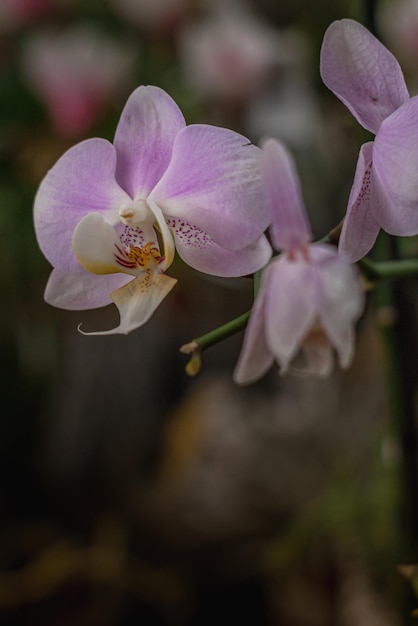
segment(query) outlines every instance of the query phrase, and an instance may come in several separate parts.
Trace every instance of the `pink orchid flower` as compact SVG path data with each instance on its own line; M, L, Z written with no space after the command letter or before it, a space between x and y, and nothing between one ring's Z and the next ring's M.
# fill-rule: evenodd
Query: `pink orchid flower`
M276 31L243 10L242 6L235 8L222 6L218 11L214 11L211 16L188 24L182 30L179 35L180 50L185 71L191 83L201 95L211 100L244 103L260 92L266 83L272 69L277 63L283 53L280 46L280 40Z
M285 251L272 261L263 272L260 286L246 332L242 350L234 374L234 380L240 384L249 384L260 378L277 360L282 374L286 373L291 363L301 350L306 361L298 370L325 377L331 372L333 364L333 346L337 352L341 367L347 368L353 359L354 324L363 309L363 294L358 276L354 268L331 246L323 244L310 244L311 234L304 208L298 179L292 160L282 145L275 140L269 139L262 148L262 169L267 201L272 217L270 232L274 247Z
M47 15L53 11L53 6L54 2L51 0L0 0L0 31L6 31L20 26Z
M137 26L154 34L158 32L168 33L175 29L190 8L191 0L111 0L112 7L115 12L131 26Z
M74 139L86 132L100 116L108 103L121 92L126 93L135 60L133 48L128 44L117 43L91 26L80 24L61 32L42 30L29 37L24 46L21 65L27 82L45 106L55 132L61 137Z
M83 141L67 151L49 171L39 187L34 206L35 227L40 248L54 268L46 288L45 298L50 304L67 309L86 309L100 307L113 301L120 312L120 325L113 329L95 334L128 333L145 323L177 281L164 273L172 263L176 249L183 260L197 270L213 275L231 277L252 273L266 264L271 256L271 249L263 233L269 223L268 209L263 202L259 165L259 149L242 136L230 130L206 125L186 125L181 111L168 94L156 87L142 86L135 90L126 103L117 128L113 144L103 139L96 138Z
M418 233L418 97L410 98L400 66L392 54L365 28L354 20L344 19L331 24L325 34L321 52L321 75L325 84L346 106L363 127L376 135L374 142L365 143L361 148L340 241L340 251L354 262L368 253L373 246L380 228L394 236L410 236Z

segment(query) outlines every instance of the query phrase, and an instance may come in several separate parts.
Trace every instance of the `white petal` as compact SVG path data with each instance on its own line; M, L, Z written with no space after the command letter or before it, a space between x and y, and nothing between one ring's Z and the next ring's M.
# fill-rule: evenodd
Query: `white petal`
M81 220L74 230L72 241L73 250L79 262L84 269L94 274L103 274L120 273L134 274L138 273L121 266L117 261L115 256L122 247L121 241L113 227L98 213L90 213Z
M338 354L341 367L346 368L351 364L354 352L354 325L364 309L364 295L356 267L348 264L346 260L336 254L332 247L318 244L311 246L311 256L319 273L322 289L322 301L320 313L320 320L322 327Z
M69 273L54 269L49 278L45 291L44 297L46 302L51 305L57 307L70 310L80 310L93 309L105 306L111 303L110 293L123 285L128 281L131 280L131 276L124 274L95 275L83 269L76 273Z
M87 333L79 329L83 334L92 335L128 334L146 323L162 301L175 285L177 280L164 274L154 274L150 271L148 271L117 290L111 293L111 298L119 310L120 316L120 325L114 328L106 331L98 331Z
M334 362L332 347L329 340L322 330L312 330L303 342L302 349L306 362L306 366L298 372L307 375L313 375L321 377L326 377L330 375L332 371Z
M267 269L270 275L269 280L269 290L266 297L266 339L270 350L279 364L282 373L286 373L290 363L297 353L314 322L317 314L317 282L314 268L307 262L301 259L297 261L289 261L285 255L271 264Z

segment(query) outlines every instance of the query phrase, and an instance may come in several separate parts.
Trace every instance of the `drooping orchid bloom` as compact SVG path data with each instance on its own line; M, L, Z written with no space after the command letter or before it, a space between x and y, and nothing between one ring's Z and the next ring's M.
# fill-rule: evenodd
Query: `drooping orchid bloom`
M100 307L113 301L120 312L120 325L113 329L95 334L128 333L145 323L177 281L164 273L172 263L176 248L180 257L193 268L212 275L232 277L252 273L266 264L271 256L271 249L263 233L269 223L268 209L263 202L259 165L259 149L242 136L230 130L206 125L186 125L182 113L170 96L157 87L143 86L135 90L127 101L117 128L113 144L103 139L88 139L68 150L49 171L39 187L34 206L35 228L41 249L54 268L46 288L45 298L50 304L67 309L86 309Z
M306 361L298 370L320 376L327 376L333 368L333 347L337 352L341 368L349 367L353 357L354 334L353 327L363 308L363 294L358 276L354 268L330 245L310 243L311 234L304 208L298 179L291 157L277 140L269 139L262 148L262 168L267 201L272 217L270 233L274 247L284 251L263 270L260 286L247 328L241 353L234 374L234 380L241 385L254 382L269 370L275 361L279 364L281 373L286 373L295 357L301 350Z
M365 143L361 148L340 241L340 250L353 262L367 254L374 244L380 228L392 235L407 236L418 234L418 97L410 98L400 66L394 56L363 26L349 18L331 24L325 34L321 52L321 75L325 84L346 106L363 127L376 135L374 142Z

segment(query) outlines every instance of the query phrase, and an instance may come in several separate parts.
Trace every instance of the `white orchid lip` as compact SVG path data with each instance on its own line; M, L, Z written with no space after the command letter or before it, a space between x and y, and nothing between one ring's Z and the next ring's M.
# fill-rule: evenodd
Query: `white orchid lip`
M154 268L158 265L161 271L165 271L171 264L174 258L175 250L175 245L174 240L163 213L156 203L152 200L137 199L130 202L124 203L119 209L118 213L121 220L128 228L135 229L141 229L144 233L153 231L155 225L162 236L163 252L161 256L157 246L150 240L143 246L132 246L130 250L126 251L118 247L115 259L119 265L127 269L131 269L138 268L143 269Z

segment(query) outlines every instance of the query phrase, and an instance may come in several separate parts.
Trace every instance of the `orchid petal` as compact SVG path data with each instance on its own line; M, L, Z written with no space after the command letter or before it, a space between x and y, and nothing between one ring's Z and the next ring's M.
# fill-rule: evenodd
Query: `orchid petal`
M298 177L292 158L282 144L271 138L262 146L262 170L266 192L267 204L270 210L272 221L270 232L273 244L276 249L289 250L303 246L311 239L311 234L303 203Z
M353 328L355 323L360 316L364 308L364 296L358 273L355 267L351 265L343 258L338 255L333 247L319 244L311 246L310 253L311 259L320 274L321 288L321 304L319 312L320 323L322 327L338 354L341 367L346 368L350 365L354 354L354 335Z
M51 274L45 290L45 301L54 306L70 310L84 310L97 308L105 306L111 303L110 293L116 289L122 287L127 281L131 280L131 276L124 274L117 274L97 276L82 269L78 272L73 274L64 273L59 270L54 269Z
M373 156L373 171L381 197L387 199L380 208L379 219L382 228L391 235L408 236L418 234L418 96L411 99L394 113L383 123L374 143Z
M313 375L321 377L328 377L332 371L334 363L333 353L331 344L325 333L320 330L315 330L310 332L303 342L302 349L305 359L305 367L296 369L292 367L293 372L307 375Z
M286 372L290 362L299 350L300 345L313 325L317 314L317 276L315 270L305 260L290 261L284 256L273 263L265 270L268 274L268 290L265 307L266 311L266 340L271 352L280 365L282 374Z
M165 274L160 273L156 274L148 270L122 287L111 293L111 298L119 310L120 316L120 325L107 331L84 332L79 328L80 332L87 335L97 335L128 334L145 324L149 319L162 301L175 285L177 280Z
M259 148L250 144L246 138L230 130L204 125L193 125L185 128L178 134L174 143L172 162L150 196L163 211L167 218L171 217L192 223L207 233L217 243L222 247L234 250L247 246L259 238L269 224L268 210L264 203L260 175Z
M356 169L355 176L349 199L347 213L345 217L339 243L339 251L348 261L356 262L368 253L375 243L380 227L378 219L379 208L383 200L378 193L372 175L373 142L368 142L361 147Z
M118 157L116 177L122 188L126 190L133 198L145 199L161 177L170 162L174 140L179 131L185 126L185 120L179 108L172 98L160 88L152 86L141 86L134 91L129 98L124 108L115 134L114 143Z
M346 106L363 127L376 134L383 121L410 98L401 69L395 57L362 25L350 19L344 19L332 23L326 31L322 45L320 66L322 79L325 84Z
M39 245L43 253L53 266L63 271L73 273L80 270L80 266L73 252L71 242L74 228L88 213L97 211L105 215L108 221L118 222L117 206L129 199L125 192L121 189L115 179L116 153L111 143L101 139L91 139L80 143L67 151L57 162L42 181L35 199L34 212L35 227Z
M260 378L270 369L274 362L274 359L267 345L265 335L265 298L266 294L265 275L263 274L262 281L258 295L254 303L250 318L247 326L240 355L233 374L233 378L236 383L242 385L251 384Z
M81 266L88 271L94 274L100 274L123 273L134 275L138 275L138 267L130 268L124 264L118 263L117 258L124 259L124 252L122 243L114 228L98 213L90 213L77 225L74 231L72 242L74 252Z
M265 236L261 236L257 241L239 250L233 251L223 248L213 241L208 234L191 224L178 220L170 219L169 223L174 236L178 253L185 263L197 270L215 276L233 277L251 274L266 266L272 254L272 249Z

